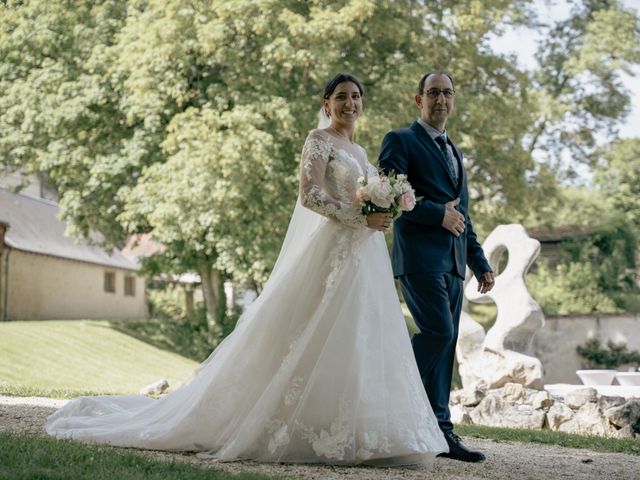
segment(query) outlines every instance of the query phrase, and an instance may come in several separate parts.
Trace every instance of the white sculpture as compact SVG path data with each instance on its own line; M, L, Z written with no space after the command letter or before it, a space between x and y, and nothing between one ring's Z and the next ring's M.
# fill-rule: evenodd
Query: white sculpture
M508 251L508 263L503 272L497 275L494 288L486 295L477 292L478 281L467 271L456 356L464 389L469 390L503 387L506 383L517 383L526 387L538 389L542 387L542 366L540 361L532 355L532 342L534 334L544 325L544 316L540 307L528 292L523 278L539 254L540 242L528 236L524 228L518 224L497 226L482 245L493 271L497 272L499 259L504 251ZM473 320L469 313L468 301L480 303L495 302L498 312L496 321L486 334L482 326Z

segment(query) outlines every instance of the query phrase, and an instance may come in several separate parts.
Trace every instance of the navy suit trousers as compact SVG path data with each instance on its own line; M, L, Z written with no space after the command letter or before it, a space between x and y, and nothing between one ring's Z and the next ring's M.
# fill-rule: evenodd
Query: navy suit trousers
M463 295L463 280L453 272L413 273L399 276L400 285L406 303L419 330L412 338L412 344L420 375L434 413L443 432L451 432L453 427L448 406L450 395L451 382Z

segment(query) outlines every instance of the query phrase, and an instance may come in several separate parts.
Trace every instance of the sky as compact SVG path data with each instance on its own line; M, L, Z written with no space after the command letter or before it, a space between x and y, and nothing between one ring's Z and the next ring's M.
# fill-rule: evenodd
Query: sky
M524 28L507 30L501 37L492 40L491 44L496 51L502 53L515 53L521 66L528 69L533 69L537 66L534 57L537 40L540 34L532 30ZM631 92L631 111L624 125L620 128L620 137L640 137L640 66L634 70L635 77L625 75L623 79L626 87ZM535 7L539 13L540 18L547 18L553 21L561 20L567 18L569 14L569 6L565 0L535 0ZM628 8L634 8L640 15L640 0L623 0L624 5Z

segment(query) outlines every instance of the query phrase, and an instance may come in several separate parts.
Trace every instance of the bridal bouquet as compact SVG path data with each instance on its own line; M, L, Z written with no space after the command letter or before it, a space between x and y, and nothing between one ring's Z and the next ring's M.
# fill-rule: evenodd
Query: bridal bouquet
M367 179L361 177L357 180L361 186L356 193L356 198L362 206L362 211L364 215L375 212L391 212L396 219L402 212L411 210L415 207L416 199L414 191L407 179L406 175L398 174L397 176L393 171L386 175L381 174L378 176Z

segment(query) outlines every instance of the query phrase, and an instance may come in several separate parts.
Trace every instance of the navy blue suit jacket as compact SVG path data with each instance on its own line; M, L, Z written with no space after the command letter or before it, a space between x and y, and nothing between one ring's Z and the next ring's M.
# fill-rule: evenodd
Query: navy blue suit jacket
M466 174L463 167L463 156L459 149L449 140L457 160L460 180L455 183L442 153L437 144L419 123L415 122L411 127L389 132L383 140L378 164L385 172L394 171L398 174L406 174L418 197L423 197L412 211L403 213L394 223L392 262L395 276L412 273L439 272L453 272L464 279L467 263L477 278L491 269L477 240L468 211L468 195ZM457 237L441 226L445 209L444 204L459 197L461 203L455 208L467 218L465 231Z

